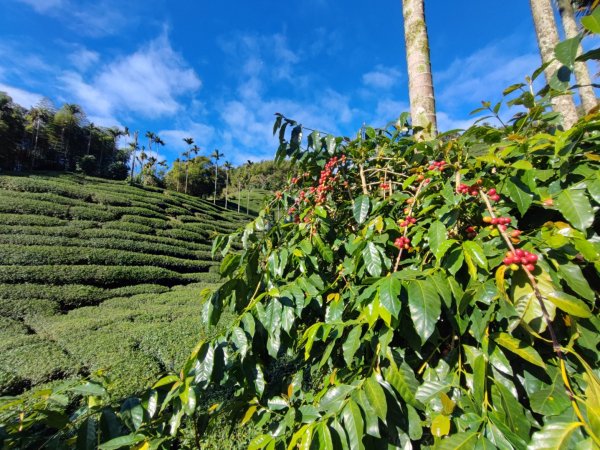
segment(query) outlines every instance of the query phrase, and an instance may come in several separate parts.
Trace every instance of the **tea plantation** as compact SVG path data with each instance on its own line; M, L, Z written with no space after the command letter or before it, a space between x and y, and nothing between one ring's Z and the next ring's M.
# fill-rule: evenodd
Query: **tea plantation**
M211 259L210 252L213 234L233 231L246 221L246 215L224 209L204 200L157 188L130 186L122 182L72 175L47 175L0 176L0 356L0 394L13 394L60 379L87 375L105 368L112 381L112 392L115 397L122 397L147 387L163 372L178 369L203 331L200 319L200 291L218 280L217 268L220 262Z

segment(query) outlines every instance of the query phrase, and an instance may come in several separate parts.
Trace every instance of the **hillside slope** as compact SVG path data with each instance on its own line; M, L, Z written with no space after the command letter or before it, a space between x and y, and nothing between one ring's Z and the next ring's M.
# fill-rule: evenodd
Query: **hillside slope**
M210 258L212 236L218 232L229 232L243 224L247 216L215 206L209 202L174 192L153 188L130 186L124 183L73 175L31 175L27 176L0 176L0 356L0 393L14 393L56 379L87 374L102 367L110 370L116 395L126 395L143 388L165 370L176 369L203 329L199 316L199 291L218 280L217 268L219 263Z

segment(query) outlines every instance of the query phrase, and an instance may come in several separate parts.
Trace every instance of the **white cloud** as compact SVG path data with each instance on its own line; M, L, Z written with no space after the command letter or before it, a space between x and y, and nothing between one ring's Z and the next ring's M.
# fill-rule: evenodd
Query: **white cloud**
M30 108L38 103L43 97L42 95L21 89L1 83L0 84L0 90L5 92L12 98L14 102L26 108Z
M75 67L82 70L86 70L97 63L100 59L100 55L96 52L90 50L83 47L80 47L67 56L68 58Z
M207 155L212 152L212 147L215 143L215 130L212 126L201 123L194 122L190 122L184 128L163 130L157 133L165 142L165 152L175 155L179 152L186 150L189 146L182 139L192 137L195 144L201 149L199 155Z
M389 89L395 85L400 79L402 74L401 71L393 67L386 67L378 64L375 69L362 75L363 84L370 87L378 89Z
M468 104L475 108L484 100L490 100L499 99L504 88L512 84L523 81L525 76L530 74L541 64L539 55L522 36L512 35L503 40L492 42L470 55L455 60L444 70L434 73L434 83L436 87L436 100L446 108L459 104Z
M33 8L36 12L44 14L62 7L66 4L66 0L17 0L28 5Z
M99 73L95 74L89 81L84 79L82 75L73 71L66 72L60 77L65 91L74 96L91 115L110 116L120 113L133 113L148 118L172 116L181 110L182 105L178 99L183 95L189 96L200 88L201 82L194 70L190 68L182 56L173 50L167 37L163 35L134 53L116 60L102 67Z
M453 117L447 113L443 111L437 111L436 115L438 128L440 132L443 132L456 129L466 129L473 125L478 118L478 117L463 118L459 118Z

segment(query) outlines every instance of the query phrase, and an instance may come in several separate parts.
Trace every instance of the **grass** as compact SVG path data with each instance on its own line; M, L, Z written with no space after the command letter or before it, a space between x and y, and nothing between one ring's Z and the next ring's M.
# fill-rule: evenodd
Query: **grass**
M200 291L219 281L218 260L211 260L210 249L215 234L234 230L245 223L248 216L231 209L226 210L212 202L157 188L130 186L125 183L71 174L40 174L18 176L0 175L0 355L0 394L14 394L63 378L85 376L98 369L108 369L112 380L112 393L117 399L146 389L161 373L178 369L195 343L208 332L200 320Z

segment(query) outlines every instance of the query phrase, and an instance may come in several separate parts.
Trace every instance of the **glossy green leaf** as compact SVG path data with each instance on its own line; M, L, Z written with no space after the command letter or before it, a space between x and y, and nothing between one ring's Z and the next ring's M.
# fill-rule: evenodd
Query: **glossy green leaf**
M586 195L584 190L574 189L564 189L558 196L556 202L556 206L566 219L576 228L582 231L586 231L592 224L594 220L594 214L590 203Z
M556 291L549 294L547 298L551 302L557 307L563 311L575 317L588 318L592 317L593 313L589 308L582 300L559 291Z
M479 244L473 241L465 241L463 244L463 248L466 254L480 267L486 269L488 268L487 258L486 258L483 250Z
M592 12L592 13L586 16L581 18L581 23L584 28L592 33L596 34L600 34L600 10L596 7Z
M428 232L429 245L431 250L434 254L437 259L440 260L445 252L443 248L440 248L443 242L447 241L447 232L446 228L442 222L438 221L434 221L430 226Z
M379 298L381 305L387 309L387 310L393 317L398 318L400 313L401 305L400 299L401 283L397 278L391 276L387 276L378 283L379 289Z
M120 449L126 447L131 447L145 440L145 436L138 434L133 433L128 435L115 438L108 441L99 445L98 448L100 450L113 450Z
M362 253L363 259L365 263L366 269L369 274L374 277L380 277L382 270L382 262L381 257L376 245L372 242L368 242Z
M357 324L350 332L345 340L342 348L344 360L349 368L354 366L353 362L355 353L359 349L361 344L360 339L362 332L362 327Z
M478 433L474 432L461 432L452 435L446 438L440 440L434 447L435 450L473 450L478 440Z
M549 422L542 427L542 429L534 433L527 448L529 450L562 450L572 448L573 443L572 438L573 433L583 424L579 422Z
M334 450L333 442L329 428L325 422L320 422L316 429L319 443L319 448L325 450Z
M364 449L364 446L362 442L362 438L364 434L364 424L359 406L351 398L344 408L341 415L345 430L347 434L349 447L352 450L357 450Z
M421 280L416 280L408 283L408 302L412 320L418 335L423 343L430 337L434 330L441 313L441 301L435 288L431 283Z
M321 399L319 403L319 410L329 412L334 412L338 411L342 404L345 399L351 391L355 389L353 386L347 385L339 385L333 387L329 389Z
M580 267L572 263L565 263L567 264L562 264L558 267L559 273L573 291L582 297L592 302L594 301L595 297L594 293L590 287L581 270Z
M353 211L354 217L357 223L360 224L364 223L368 215L370 207L370 201L369 196L365 195L361 195L356 198L354 202Z
M375 412L378 417L386 424L387 410L387 402L384 391L380 384L373 375L365 380L363 388L369 403Z
M546 368L543 360L537 351L531 346L504 332L500 332L491 336L496 343L505 349L517 355L526 361L539 367Z
M578 55L579 46L581 41L581 36L577 36L572 38L563 40L556 45L554 52L556 58L559 62L572 69L574 66L575 60Z
M511 200L514 201L518 208L521 215L523 215L527 212L533 201L533 197L531 193L524 191L525 187L520 184L522 183L515 183L510 179L506 181L506 186Z

